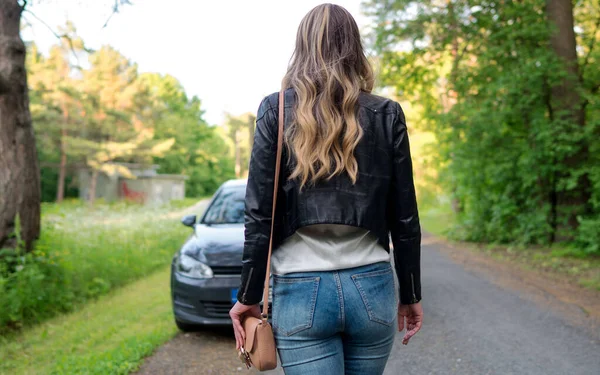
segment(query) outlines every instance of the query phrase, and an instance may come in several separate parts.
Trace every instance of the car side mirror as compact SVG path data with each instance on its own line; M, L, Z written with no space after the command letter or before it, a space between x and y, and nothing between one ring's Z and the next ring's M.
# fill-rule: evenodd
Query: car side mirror
M197 216L195 215L185 215L181 220L182 224L186 226L191 227L193 228L196 223L197 219Z

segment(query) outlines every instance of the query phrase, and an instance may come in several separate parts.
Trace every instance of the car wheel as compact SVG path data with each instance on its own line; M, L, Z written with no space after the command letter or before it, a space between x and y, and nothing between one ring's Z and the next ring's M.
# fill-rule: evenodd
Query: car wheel
M175 322L177 326L179 329L180 330L184 332L191 332L196 331L200 328L198 327L200 326L192 324L184 323L178 320L175 320Z

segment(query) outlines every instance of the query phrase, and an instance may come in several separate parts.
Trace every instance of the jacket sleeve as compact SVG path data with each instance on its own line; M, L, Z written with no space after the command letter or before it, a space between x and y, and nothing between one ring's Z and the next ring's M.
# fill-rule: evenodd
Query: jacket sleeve
M420 268L421 234L416 198L408 134L404 114L400 106L396 102L397 108L397 115L392 126L393 138L393 166L388 209L388 220L393 246L395 268L399 283L399 295L401 304L414 304L421 300Z
M237 297L238 301L246 305L258 304L262 298L265 276L271 225L273 191L277 146L277 121L276 104L272 106L268 96L261 103L257 113L256 127L250 161L245 200L245 238L242 262L242 269L241 282Z

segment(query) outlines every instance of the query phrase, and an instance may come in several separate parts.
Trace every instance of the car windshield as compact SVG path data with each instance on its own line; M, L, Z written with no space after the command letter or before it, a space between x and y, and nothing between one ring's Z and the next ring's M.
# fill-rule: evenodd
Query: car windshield
M221 191L210 206L204 218L203 223L208 225L219 224L231 224L244 223L244 211L245 187L236 187L234 188L226 188Z

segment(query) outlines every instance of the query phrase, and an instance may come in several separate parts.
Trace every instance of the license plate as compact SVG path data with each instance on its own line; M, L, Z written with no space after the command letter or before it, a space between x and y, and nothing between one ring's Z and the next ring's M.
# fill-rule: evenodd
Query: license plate
M231 292L231 303L234 304L237 302L237 297L238 289L232 289Z

